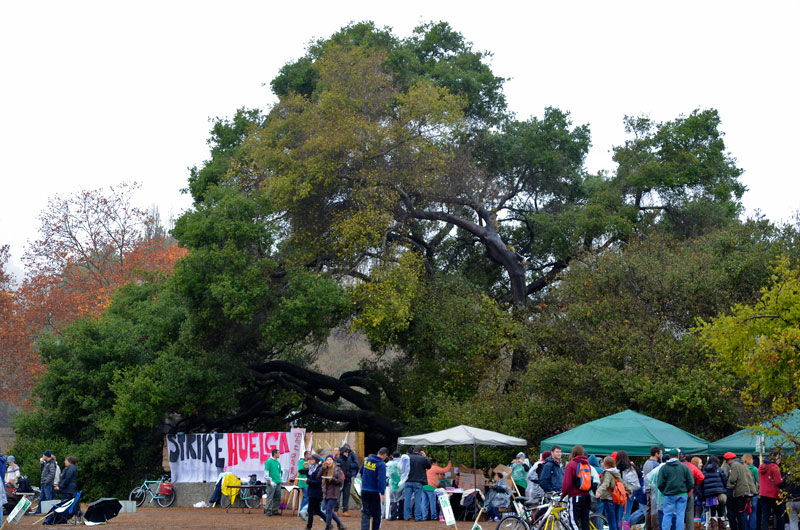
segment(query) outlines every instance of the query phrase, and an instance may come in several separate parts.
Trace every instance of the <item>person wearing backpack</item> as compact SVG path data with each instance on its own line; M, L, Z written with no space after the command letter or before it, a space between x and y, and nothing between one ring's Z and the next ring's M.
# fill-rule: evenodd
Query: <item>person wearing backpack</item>
M620 473L623 481L627 486L630 491L622 515L619 519L623 530L630 530L630 517L634 501L633 492L641 487L639 481L640 475L638 470L634 464L630 461L628 454L624 449L617 452L615 460L616 466Z
M604 458L603 463L603 471L600 482L595 495L599 501L599 512L604 515L608 521L610 530L619 530L621 527L619 517L619 507L625 506L628 497L632 491L624 481L619 471L616 467L614 458L609 456Z
M664 496L664 507L661 528L671 529L674 522L674 530L684 530L688 493L694 486L694 478L690 469L678 460L679 450L674 448L669 451L669 460L659 468L658 476L656 485L658 489Z
M568 497L568 507L571 525L574 529L590 530L590 517L591 501L590 497L592 481L591 468L582 445L575 445L572 449L569 463L565 466L562 484L562 497Z

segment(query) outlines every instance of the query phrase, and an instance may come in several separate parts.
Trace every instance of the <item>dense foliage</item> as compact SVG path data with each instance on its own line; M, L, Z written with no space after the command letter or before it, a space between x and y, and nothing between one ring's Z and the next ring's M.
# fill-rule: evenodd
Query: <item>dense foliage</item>
M548 107L541 116L519 121L505 107L501 81L466 40L445 23L423 25L405 40L366 23L353 25L311 45L306 56L286 65L272 83L278 102L266 111L240 109L233 118L217 120L210 134L211 159L190 172L188 189L195 205L178 220L172 234L188 252L168 277L143 278L119 291L105 311L39 342L48 369L40 381L37 408L18 421L19 449L31 464L44 445L82 457L89 492L119 494L134 482L136 473L158 467L162 434L175 431L260 430L296 425L367 430L371 443L394 444L397 434L467 423L527 438L534 447L542 438L594 418L630 407L713 439L752 419L735 392L747 375L709 354L695 328L697 319L710 320L736 304L753 304L770 280L770 264L780 255L797 257L797 227L777 228L762 220L740 221L741 171L725 149L719 114L703 108L663 123L629 116L625 122L632 139L615 148L616 170L594 175L583 164L590 144L589 126L573 124L567 111ZM335 328L365 335L372 351L358 369L340 372L317 364L319 348Z

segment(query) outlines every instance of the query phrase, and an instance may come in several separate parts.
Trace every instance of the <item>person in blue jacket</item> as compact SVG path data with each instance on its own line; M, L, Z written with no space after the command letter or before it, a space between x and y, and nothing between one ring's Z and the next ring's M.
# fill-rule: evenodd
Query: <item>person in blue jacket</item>
M558 446L553 446L551 456L547 458L542 466L539 478L541 486L545 492L557 491L561 491L564 474L564 470L561 464L562 449Z
M382 447L376 455L371 455L365 459L360 471L362 480L362 509L361 530L370 530L370 518L372 521L372 530L379 530L381 523L381 511L382 497L386 489L386 467L385 462L389 455L389 451L386 447Z

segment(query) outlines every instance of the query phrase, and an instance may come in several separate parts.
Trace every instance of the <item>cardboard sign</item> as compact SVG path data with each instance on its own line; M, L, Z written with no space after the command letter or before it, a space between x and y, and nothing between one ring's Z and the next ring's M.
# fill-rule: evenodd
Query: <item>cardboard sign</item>
M453 512L450 502L449 496L445 494L438 496L444 518L447 526L455 525L456 521Z
M7 522L17 524L21 520L28 509L32 503L27 497L23 497L7 517Z

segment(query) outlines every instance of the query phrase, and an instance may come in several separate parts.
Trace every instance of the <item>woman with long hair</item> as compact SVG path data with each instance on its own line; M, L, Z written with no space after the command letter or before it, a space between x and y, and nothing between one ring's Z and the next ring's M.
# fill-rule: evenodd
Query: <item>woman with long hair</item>
M631 490L635 492L642 487L639 481L641 474L629 457L625 450L619 450L616 455L616 466L622 477L623 482L629 486ZM622 521L622 530L630 530L630 517L634 500L634 496L629 494L626 505L620 507L620 516L618 520Z

